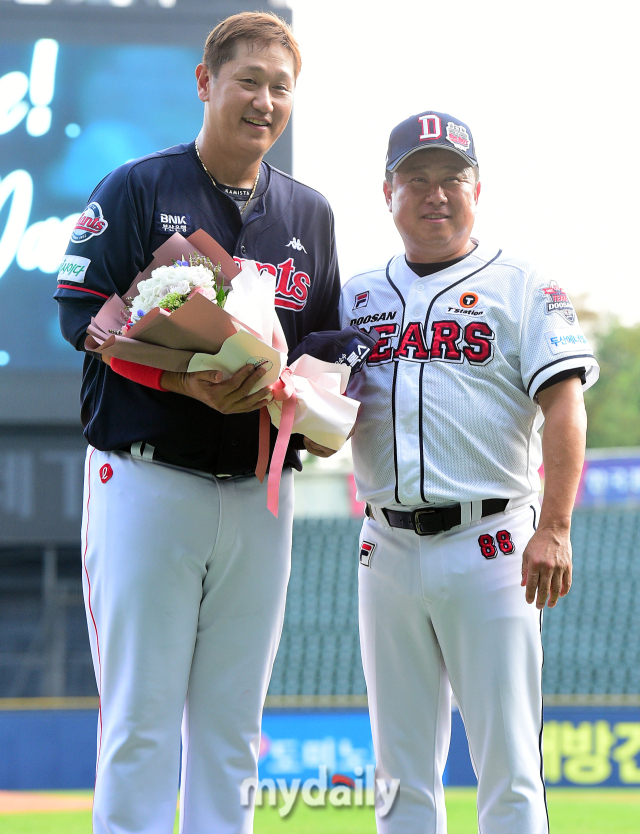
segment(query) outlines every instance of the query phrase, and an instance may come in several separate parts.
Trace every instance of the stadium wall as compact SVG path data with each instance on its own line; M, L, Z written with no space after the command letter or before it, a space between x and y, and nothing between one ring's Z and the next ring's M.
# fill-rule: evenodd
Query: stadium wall
M54 708L40 701L40 709L26 708L17 702L0 704L0 790L54 790L89 789L93 787L95 770L97 715L95 704L71 709L73 698L66 705L63 698ZM546 782L548 786L640 788L640 697L634 706L546 706L545 711L544 740ZM329 777L340 775L354 778L363 774L374 764L369 718L366 708L338 709L287 709L268 707L265 712L260 752L259 775L261 779L285 779L288 785L295 777L304 780L318 776L320 768L327 768ZM462 720L458 710L453 710L450 752L445 773L445 784L452 786L473 786L476 782L470 759Z

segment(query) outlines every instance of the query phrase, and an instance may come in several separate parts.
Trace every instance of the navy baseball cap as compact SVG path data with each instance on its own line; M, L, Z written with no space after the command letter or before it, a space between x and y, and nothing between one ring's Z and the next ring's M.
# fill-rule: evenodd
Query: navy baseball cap
M433 147L441 147L457 153L472 166L478 166L473 139L469 127L464 123L448 114L432 111L426 112L412 116L397 125L391 132L386 160L386 170L393 173L402 162L412 154L423 149Z

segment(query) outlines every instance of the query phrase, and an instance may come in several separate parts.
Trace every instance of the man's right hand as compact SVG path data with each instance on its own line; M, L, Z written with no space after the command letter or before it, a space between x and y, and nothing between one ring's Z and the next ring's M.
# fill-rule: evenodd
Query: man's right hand
M191 373L185 373L164 371L160 383L163 388L169 391L191 397L224 414L244 413L259 409L272 401L273 395L268 387L262 388L253 394L249 393L266 372L266 369L247 364L226 381L222 381L223 374L219 371L206 371Z

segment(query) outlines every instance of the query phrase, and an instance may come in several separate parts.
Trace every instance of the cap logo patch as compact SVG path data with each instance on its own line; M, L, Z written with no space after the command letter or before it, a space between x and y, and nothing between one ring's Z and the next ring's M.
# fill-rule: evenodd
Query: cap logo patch
M108 226L108 221L104 218L101 206L96 202L91 202L84 210L78 219L71 235L71 242L76 243L80 243L85 241L89 238L102 234Z
M422 133L419 140L427 140L440 138L442 134L441 121L438 115L432 114L426 114L428 115L418 116L419 120L422 124Z
M467 131L465 127L454 123L450 121L447 125L446 132L446 139L450 142L457 148L465 153L469 152L471 141Z
M479 300L478 295L472 292L468 292L462 294L460 298L460 306L466 309L470 309L476 306Z
M113 471L110 464L104 464L100 469L100 479L103 484L110 480L113 475Z
M354 305L352 311L367 306L369 298L369 290L361 293L356 294L354 300Z
M360 552L360 558L359 556L360 563L366 567L370 567L372 557L374 552L377 545L363 540Z

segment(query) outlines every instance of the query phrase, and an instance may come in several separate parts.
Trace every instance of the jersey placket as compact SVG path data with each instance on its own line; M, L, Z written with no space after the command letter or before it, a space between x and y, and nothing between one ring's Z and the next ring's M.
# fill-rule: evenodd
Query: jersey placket
M408 358L397 357L398 362L395 391L395 438L397 453L398 477L398 496L401 503L409 506L424 503L421 494L421 468L422 450L420 425L422 417L422 379L425 361L415 358L416 349L410 349L412 356ZM411 286L407 298L402 332L405 332L409 323L417 323L424 336L424 323L431 295L427 293L427 282L419 277Z

